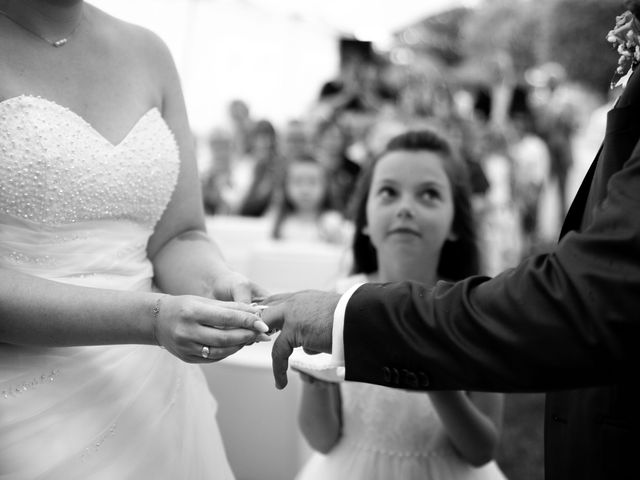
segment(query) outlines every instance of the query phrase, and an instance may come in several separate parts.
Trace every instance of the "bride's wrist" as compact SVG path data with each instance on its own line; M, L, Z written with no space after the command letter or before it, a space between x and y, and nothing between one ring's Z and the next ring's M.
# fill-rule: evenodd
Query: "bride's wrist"
M162 306L162 302L165 296L166 295L159 295L153 300L153 305L151 309L151 316L152 314L151 323L151 333L152 343L163 348L164 348L159 340L158 335L158 328L159 318Z

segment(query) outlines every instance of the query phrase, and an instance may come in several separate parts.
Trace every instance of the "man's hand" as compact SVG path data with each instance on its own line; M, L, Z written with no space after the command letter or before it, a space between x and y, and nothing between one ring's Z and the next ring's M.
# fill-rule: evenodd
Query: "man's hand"
M274 295L267 298L260 304L271 307L263 311L262 319L271 329L282 330L274 343L272 350L272 366L277 389L283 389L287 384L287 377L288 359L295 347L303 347L308 353L315 352L331 353L333 317L335 309L340 298L340 294L310 290L295 293Z

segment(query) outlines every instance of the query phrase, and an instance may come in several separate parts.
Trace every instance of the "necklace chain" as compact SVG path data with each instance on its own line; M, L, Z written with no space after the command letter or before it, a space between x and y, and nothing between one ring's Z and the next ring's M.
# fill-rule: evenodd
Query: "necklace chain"
M77 30L79 27L84 17L84 11L81 15L79 19L73 29L65 36L57 40L52 41L35 31L21 23L4 11L0 9L0 15L5 17L18 26L26 31L54 47L60 47L64 46Z

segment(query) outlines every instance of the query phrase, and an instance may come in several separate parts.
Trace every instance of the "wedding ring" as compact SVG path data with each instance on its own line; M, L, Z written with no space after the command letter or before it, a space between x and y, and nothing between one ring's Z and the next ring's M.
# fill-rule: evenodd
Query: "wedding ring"
M254 305L258 310L257 315L261 320L262 318L263 311L270 307L262 305Z
M209 357L210 352L210 348L208 346L204 345L203 346L201 350L201 356L206 359L210 358Z
M250 305L258 309L257 316L262 320L263 311L270 307L266 305L260 305L254 302ZM274 328L273 328L266 332L266 335L272 335L278 331L280 331L278 329Z

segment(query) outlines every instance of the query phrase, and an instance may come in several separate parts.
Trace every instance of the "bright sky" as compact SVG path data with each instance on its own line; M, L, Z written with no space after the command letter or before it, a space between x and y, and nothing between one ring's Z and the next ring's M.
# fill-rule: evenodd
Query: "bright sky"
M191 123L196 134L205 135L212 127L226 124L226 107L232 98L241 98L247 101L254 117L270 119L278 125L303 114L315 97L321 84L337 72L337 39L341 33L350 33L363 40L371 40L383 47L393 30L450 7L476 4L481 0L88 0L94 5L116 16L151 29L161 36L172 51L180 72Z

